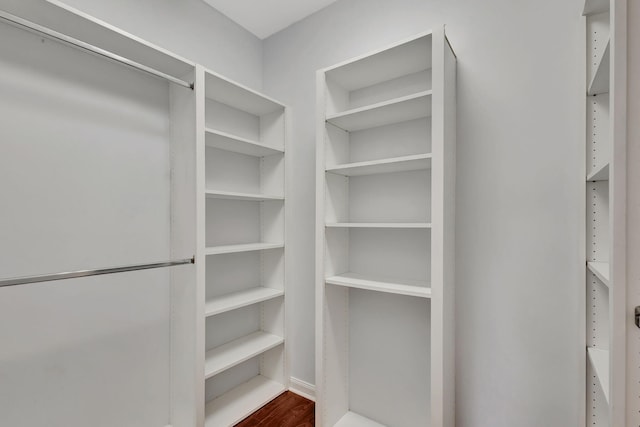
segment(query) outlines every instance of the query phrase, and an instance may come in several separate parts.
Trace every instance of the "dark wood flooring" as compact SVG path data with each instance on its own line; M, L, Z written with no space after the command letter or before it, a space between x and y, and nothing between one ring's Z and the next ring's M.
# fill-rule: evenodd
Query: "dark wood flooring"
M294 393L287 391L236 425L236 427L314 427L315 403Z

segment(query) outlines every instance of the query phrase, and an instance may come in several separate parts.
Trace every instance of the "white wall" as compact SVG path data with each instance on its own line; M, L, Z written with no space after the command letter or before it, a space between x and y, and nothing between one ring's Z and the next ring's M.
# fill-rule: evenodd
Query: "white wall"
M444 23L458 58L457 317L457 426L496 427L565 427L578 425L581 401L579 360L585 353L579 349L579 331L584 327L579 317L578 287L582 285L580 251L583 179L583 37L579 1L448 0L342 0L264 41L264 91L293 107L293 157L295 161L293 187L293 238L289 265L293 265L293 347L292 376L314 384L313 224L314 220L314 71Z
M198 63L238 82L257 90L262 88L262 41L201 0L63 0L65 3L179 55L185 58Z

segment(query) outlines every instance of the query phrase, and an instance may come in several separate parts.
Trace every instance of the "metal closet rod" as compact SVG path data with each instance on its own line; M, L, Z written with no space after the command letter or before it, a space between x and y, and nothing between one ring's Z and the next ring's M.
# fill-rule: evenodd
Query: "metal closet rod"
M126 272L176 266L188 264L195 264L195 256L194 258L147 264L142 264L101 269L86 270L82 270L71 272L65 272L52 274L13 278L0 280L0 287L14 286L35 283L77 278Z
M171 82L190 89L194 90L194 83L190 83L149 67L126 58L111 52L81 41L66 35L40 25L8 13L0 10L0 19L1 19L13 25L58 41L62 42L120 63L127 66L167 80Z

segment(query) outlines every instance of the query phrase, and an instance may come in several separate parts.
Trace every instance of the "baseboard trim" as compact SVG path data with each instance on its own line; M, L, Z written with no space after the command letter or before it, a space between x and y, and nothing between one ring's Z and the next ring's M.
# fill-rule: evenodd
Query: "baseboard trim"
M289 390L292 392L315 402L315 385L306 382L296 378L292 377L291 376L290 381Z

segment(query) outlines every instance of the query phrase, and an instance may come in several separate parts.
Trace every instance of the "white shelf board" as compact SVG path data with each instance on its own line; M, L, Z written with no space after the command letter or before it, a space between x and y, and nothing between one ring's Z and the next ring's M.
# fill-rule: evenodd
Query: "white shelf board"
M608 181L609 179L609 163L607 163L596 170L587 176L587 182L602 181Z
M326 227L333 228L373 228L396 229L427 229L431 228L431 223L362 223L352 222L350 223L326 223Z
M208 317L251 305L279 297L284 296L284 290L262 287L257 287L221 296L207 301L205 305L205 316Z
M413 155L369 161L358 162L333 166L326 169L327 172L333 173L346 176L359 176L419 170L423 170L431 168L432 154L419 154Z
M609 288L609 263L601 262L588 262L587 265L588 269L604 284Z
M589 15L604 12L609 10L609 4L610 0L586 0L583 9L583 15Z
M205 409L205 427L225 427L234 425L281 394L286 390L284 385L259 375L233 389L219 397L207 403Z
M281 243L252 243L248 244L229 245L209 247L205 249L205 255L212 255L232 253L247 252L258 251L272 249L283 248L285 244Z
M587 351L589 360L601 385L607 403L609 403L609 351L595 348L588 348Z
M208 379L228 369L259 355L283 343L284 339L278 336L264 332L258 331L215 348L206 352L205 359L205 379Z
M402 97L370 105L327 116L326 121L346 131L356 131L371 128L427 117L431 115L431 99L432 91L428 90Z
M216 148L224 150L257 157L262 157L279 154L285 152L281 149L269 147L261 143L214 129L208 128L205 131L205 145L209 147Z
M376 422L353 412L349 411L333 426L336 427L387 427L382 424Z
M205 194L207 198L211 198L231 200L256 201L268 201L270 200L281 201L285 200L283 196L257 194L243 193L222 191L212 190L206 190Z
M403 280L399 281L394 279L375 279L371 277L354 273L342 273L342 274L324 279L326 284L362 289L388 293L427 298L431 298L431 289L426 281L415 281Z
M588 95L596 95L609 92L610 72L610 39L606 45L601 57L600 57L593 76L589 85L588 91Z
M382 49L359 56L325 69L327 78L347 91L353 91L431 68L431 55L432 41L431 32L423 33Z
M179 78L194 70L195 64L170 52L66 4L64 1L52 0L45 1L25 1L3 2L2 10L71 37L172 76Z
M277 101L229 79L209 70L205 70L205 96L208 98L232 107L239 110L244 111L257 116L260 116L278 111L284 112L285 106Z

